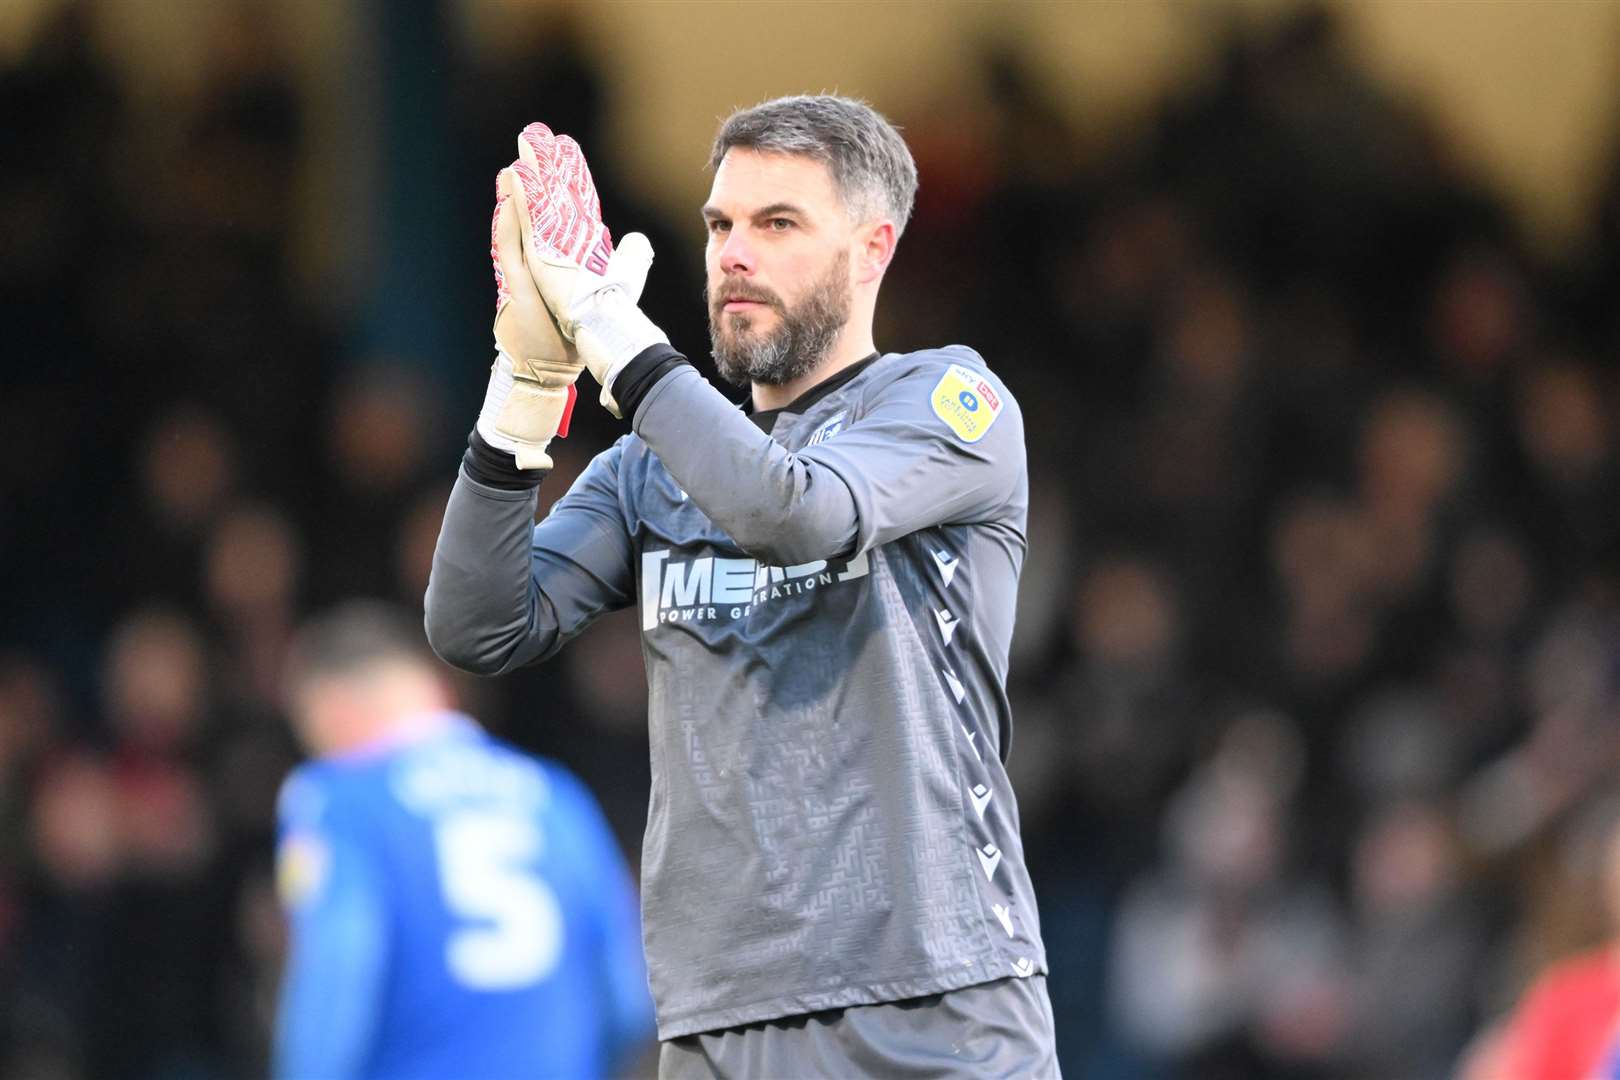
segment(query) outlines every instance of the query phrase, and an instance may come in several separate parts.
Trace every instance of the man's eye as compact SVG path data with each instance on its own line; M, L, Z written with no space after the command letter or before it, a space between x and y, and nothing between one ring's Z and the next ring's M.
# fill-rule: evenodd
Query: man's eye
M725 231L729 229L730 223L726 221L716 219L712 219L707 223L709 233L717 233Z
M782 218L773 218L768 221L768 227L773 231L785 231L793 227L793 223L790 219Z

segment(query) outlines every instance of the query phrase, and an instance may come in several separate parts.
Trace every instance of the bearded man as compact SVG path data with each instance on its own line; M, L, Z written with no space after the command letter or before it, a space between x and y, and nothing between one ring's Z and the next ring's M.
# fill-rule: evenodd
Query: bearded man
M577 144L536 124L523 133L519 159L502 175L493 236L500 308L494 376L447 509L426 600L429 642L451 664L492 676L551 657L601 613L638 604L648 678L652 793L642 855L643 938L666 1076L1057 1076L1045 957L1005 762L1012 729L1005 682L1018 576L1026 549L1027 473L1020 407L977 353L962 345L880 354L872 335L876 298L913 204L917 171L900 133L865 103L828 95L778 98L728 117L713 144L714 184L703 212L712 350L720 376L750 390L740 411L706 380L636 306L652 252L634 233L614 250ZM532 522L548 444L573 405L573 379L586 367L602 386L601 402L632 430L594 460L541 523Z

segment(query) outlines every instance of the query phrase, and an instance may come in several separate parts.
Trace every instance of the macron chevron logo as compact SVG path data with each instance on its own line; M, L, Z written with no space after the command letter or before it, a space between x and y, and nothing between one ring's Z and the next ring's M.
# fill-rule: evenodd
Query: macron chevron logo
M1009 906L997 903L992 905L992 910L998 921L1005 931L1009 938L1014 937L1014 929Z
M955 701L959 704L963 702L965 695L965 689L953 670L948 667L942 667L943 672Z
M981 848L976 850L981 865L986 875L987 881L991 880L1002 858L1002 852L992 843L988 843Z
M1013 967L1015 974L1022 979L1032 974L1034 970L1033 964L1027 957L1020 957L1014 962Z
M975 742L976 738L977 732L971 730L965 725L960 725L968 742L970 748L974 753L976 758L982 761L982 756Z
M959 559L943 549L935 549L932 553L932 557L941 575L945 588L950 587L959 562Z
M949 647L956 629L960 621L949 610L941 608L934 611L934 616L942 636L945 645Z
M994 794L982 783L974 786L969 792L973 807L978 817L983 820L985 809Z

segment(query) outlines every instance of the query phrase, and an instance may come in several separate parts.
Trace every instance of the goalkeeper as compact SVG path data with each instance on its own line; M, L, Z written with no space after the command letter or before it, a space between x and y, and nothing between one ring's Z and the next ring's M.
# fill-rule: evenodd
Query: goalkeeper
M643 850L643 936L666 1076L1057 1075L1045 956L1005 761L1012 729L1005 684L1027 510L1027 475L1020 407L975 351L959 345L880 355L873 342L874 304L914 200L916 168L898 131L862 102L818 95L772 100L727 118L713 144L713 188L703 209L711 344L719 375L751 391L743 410L731 405L636 307L653 253L637 234L613 248L583 157L573 141L532 124L519 139L520 158L500 177L494 232L499 357L444 518L426 599L429 640L447 661L477 673L498 674L551 657L601 613L638 604L648 676L652 790ZM565 426L577 376L586 367L630 432L596 458L538 526L532 521L550 439Z

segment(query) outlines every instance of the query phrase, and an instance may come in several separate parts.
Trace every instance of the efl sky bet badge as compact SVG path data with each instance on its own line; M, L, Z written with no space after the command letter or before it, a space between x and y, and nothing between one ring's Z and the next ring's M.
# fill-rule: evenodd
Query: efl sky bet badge
M974 443L981 439L999 416L1002 404L996 391L978 372L959 364L952 364L932 390L931 404L934 411L963 442Z

